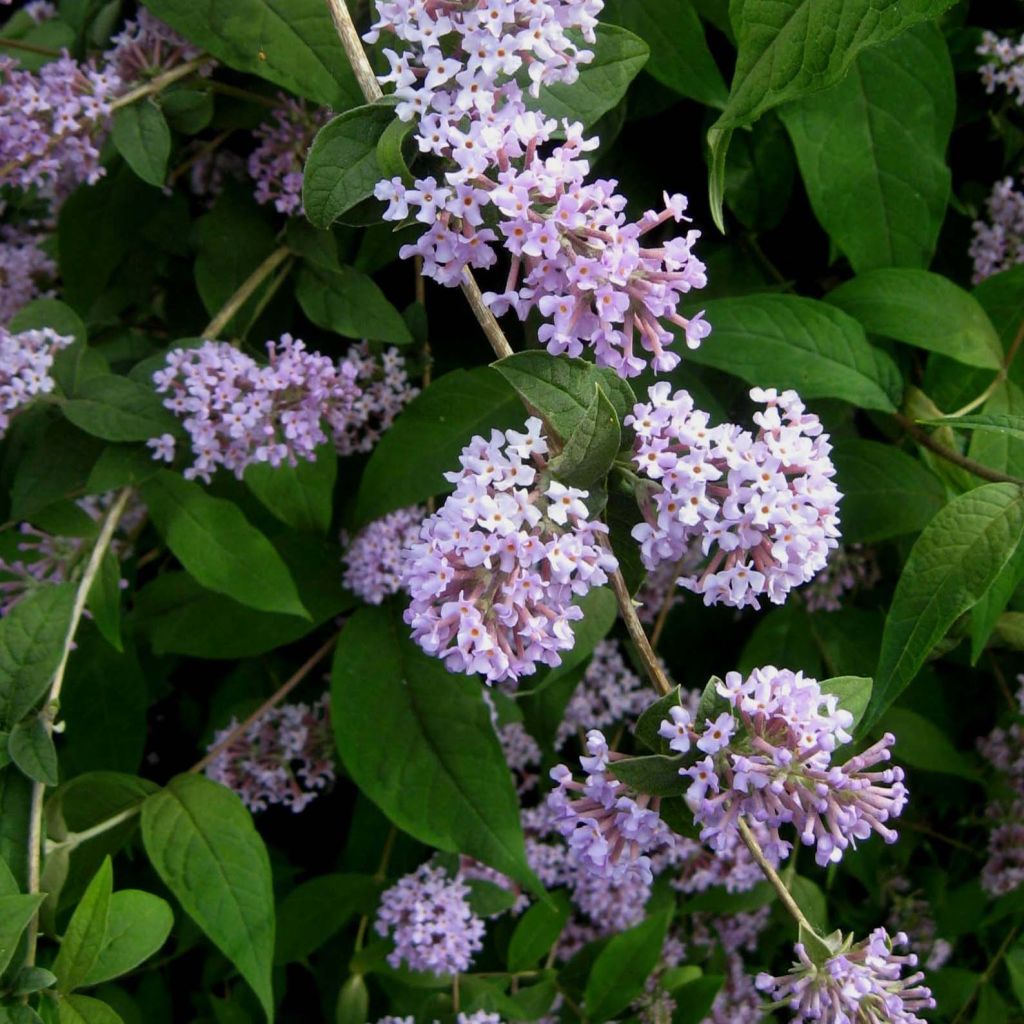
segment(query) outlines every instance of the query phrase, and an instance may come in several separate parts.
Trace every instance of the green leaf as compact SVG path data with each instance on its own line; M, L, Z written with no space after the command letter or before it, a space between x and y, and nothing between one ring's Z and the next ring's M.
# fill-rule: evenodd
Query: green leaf
M371 278L347 266L336 272L304 265L299 271L296 287L296 296L306 316L318 326L346 337L388 342L399 345L411 344L413 339L402 316Z
M458 454L475 433L489 434L490 429L521 425L526 416L514 393L491 368L469 370L457 369L437 379L404 409L373 451L362 477L356 498L354 520L360 526L391 511L421 502L433 495L446 493L452 489L442 475L457 466Z
M122 1018L105 1002L91 997L78 994L72 994L62 998L57 1005L59 1024L123 1024Z
M555 891L549 901L534 903L520 918L509 941L507 957L508 970L514 972L528 970L537 966L555 944L570 914L568 895L563 891Z
M861 53L847 77L833 88L779 109L792 139L808 194L819 221L859 274L882 266L927 267L933 254L949 196L950 172L944 159L956 109L953 70L943 35L935 25L922 25L884 45Z
M827 905L827 897L820 887L812 880L795 874L788 882L787 886L795 901L818 933L824 935L828 930Z
M738 38L738 54L728 103L716 127L737 127L752 122L761 114L779 104L839 82L861 50L886 41L916 23L933 19L949 6L952 0L909 0L881 8L871 0L744 0L731 6L730 16Z
M709 1016L714 1001L725 981L724 975L705 974L689 982L673 992L678 1008L672 1015L672 1024L698 1024Z
M16 521L31 519L34 514L83 490L91 470L103 447L99 440L83 433L61 418L50 423L30 441L17 466L11 491L10 519Z
M164 433L181 434L181 428L176 418L164 407L160 398L153 389L126 377L108 374L91 377L82 383L75 397L61 405L62 412L68 420L87 433L105 440L118 442L145 441Z
M629 758L610 762L609 767L613 775L636 791L656 796L670 796L682 794L689 784L678 774L686 762L685 758L678 755L669 756L658 754L645 756Z
M839 696L839 708L850 712L853 717L852 729L856 727L863 717L869 704L873 687L872 679L859 676L839 676L823 680L820 684L822 693Z
M605 5L608 20L633 32L645 42L651 51L644 69L662 84L681 95L718 108L724 107L729 92L707 45L702 24L691 0L613 0Z
M1006 954L1005 959L1013 992L1017 999L1019 1006L1024 1007L1024 945L1018 942Z
M308 617L288 568L265 536L248 522L241 510L230 501L211 497L197 484L168 471L162 471L143 486L142 494L154 523L171 550L189 573L202 585L259 610Z
M331 685L332 703L347 710L332 718L340 755L354 782L404 831L442 850L466 853L536 890L539 884L526 863L516 792L477 680L448 672L441 660L428 656L412 643L396 606L360 607L343 628L335 654Z
M327 228L342 215L373 194L375 185L385 176L376 157L378 144L386 129L395 120L394 107L386 102L355 107L334 118L318 131L305 164L303 183L303 205L307 218L316 227Z
M119 651L123 650L120 628L121 608L121 582L120 561L116 554L108 548L102 559L100 569L91 586L87 598L87 608L96 626L111 646Z
M192 0L146 0L146 6L156 15L205 51L236 70L258 75L290 91L340 111L360 102L360 93L334 28L326 5L316 0L206 0L199 4Z
M912 680L933 648L959 616L970 609L984 594L1011 557L1024 532L1024 493L1012 484L986 484L955 498L928 524L912 548L896 588L886 622L872 700L861 728L869 729Z
M20 937L45 897L39 893L27 895L15 894L0 896L0 975L7 968L17 948Z
M112 137L117 150L136 174L145 182L158 188L163 187L171 148L171 137L170 130L162 110L151 97L117 109L113 120Z
M0 855L21 888L27 887L27 873L26 838L29 828L29 821L32 810L32 783L20 772L11 765L0 769Z
M129 889L113 893L110 898L107 928L99 954L80 985L89 986L99 984L125 974L156 953L166 941L174 924L174 917L170 905L163 899L147 892Z
M1005 271L988 277L975 286L973 294L985 310L1000 336L1005 350L1009 350L1024 318L1024 266L1016 265ZM1015 364L1018 383L1022 380L1020 364Z
M282 900L277 909L277 927L274 964L282 964L304 960L323 945L357 914L372 914L382 885L368 875L348 874L329 874L317 877L296 887Z
M38 588L15 605L0 621L0 728L9 729L33 709L46 692L62 655L66 635L70 627L75 591L74 585L69 583Z
M285 524L301 531L323 534L329 529L333 513L333 494L337 471L337 454L332 445L328 444L318 448L314 461L300 460L294 468L286 463L276 467L263 463L253 463L245 470L245 484L268 510Z
M64 395L72 395L78 386L90 354L87 348L87 329L78 314L69 306L55 299L38 299L23 306L11 319L7 328L14 334L28 330L49 327L61 335L74 337L75 341L55 357L52 375Z
M571 84L558 83L541 87L539 97L535 99L528 92L524 97L529 108L542 110L548 117L582 123L585 128L591 127L606 113L618 105L626 93L631 82L647 62L649 51L647 44L631 32L618 26L602 22L598 26L595 46L585 45L595 54L591 63L579 65L579 79Z
M1003 353L998 335L984 310L974 297L941 275L918 269L890 267L878 269L861 274L830 292L826 299L857 319L868 332L941 354L967 365L997 369L1002 365Z
M29 778L46 786L55 787L59 782L57 756L51 735L39 716L32 717L16 724L11 731L8 742L8 752L13 763Z
M875 542L919 531L925 527L946 502L944 485L923 463L895 447L877 442L857 439L837 442L833 454L837 483L844 496L840 508L843 536L846 543Z
M925 425L949 427L956 430L979 431L988 431L1003 435L1009 438L1024 440L1024 416L994 413L978 413L959 416L952 416L935 419L926 419L917 421Z
M960 418L973 420L975 433L968 449L968 456L994 469L1016 476L1024 475L1024 390L1012 380L1002 380L996 387L978 415ZM965 425L961 422L948 424L958 430Z
M791 601L781 607L771 609L761 617L742 649L736 669L746 675L756 667L766 665L797 666L809 675L817 677L821 670L821 657L811 627L812 619L801 602Z
M647 748L659 754L668 754L670 750L667 740L660 736L658 731L662 722L670 718L671 707L682 706L681 687L677 685L671 692L663 696L643 711L638 719L634 728L634 734L639 742L643 743Z
M687 360L728 372L757 387L795 388L804 400L823 397L838 398L864 408L892 412L898 405L903 384L896 365L887 354L869 344L860 325L849 316L823 302L789 295L754 294L741 297L710 300L706 305L706 315L714 330L700 348L687 354Z
M518 899L518 892L501 886L494 882L478 879L470 879L467 883L470 891L467 900L473 912L482 918L490 918L501 914L511 909Z
M58 979L57 986L60 993L68 993L82 985L97 963L107 934L113 879L111 862L108 856L103 861L84 894L69 922L52 968Z
M142 809L142 835L147 854L158 874L199 927L236 967L255 992L269 1020L274 1015L271 979L275 922L271 870L266 848L241 800L232 791L199 775L187 774L173 778L166 788L146 799Z
M335 1024L366 1024L369 1004L369 995L363 975L355 974L348 977L340 989L335 1011Z
M973 781L978 780L979 774L974 766L953 744L942 729L918 713L902 707L889 708L882 721L886 730L893 733L897 740L893 755L899 763L927 771L958 776Z
M596 959L587 980L584 997L584 1006L588 1019L598 1022L612 1019L643 991L646 980L657 964L660 957L671 913L667 911L652 915L638 925L612 937Z
M376 149L377 162L381 173L381 177L385 179L401 178L405 185L411 189L414 185L414 176L409 168L403 148L416 125L415 120L403 121L395 117L380 136Z
M776 227L782 219L791 195L796 168L793 152L789 139L778 118L771 116L759 120L751 130L735 135L726 160L724 185L726 202L741 224L754 231L765 231Z
M1010 559L985 593L971 611L970 633L971 637L971 663L976 664L1008 603L1024 578L1024 543L1019 543Z
M551 472L558 480L575 487L588 487L603 479L608 473L621 444L621 431L616 411L602 386L596 385L592 399L577 429L569 435L562 450L549 464Z

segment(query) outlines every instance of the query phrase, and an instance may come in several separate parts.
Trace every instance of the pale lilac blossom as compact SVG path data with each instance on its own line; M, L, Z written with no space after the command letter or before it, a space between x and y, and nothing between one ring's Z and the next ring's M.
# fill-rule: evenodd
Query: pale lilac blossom
M45 237L35 225L0 225L0 326L6 325L17 311L34 299L48 297L53 294L51 286L57 275L57 263L40 247Z
M988 220L977 220L972 224L973 236L969 249L969 255L973 262L973 283L978 283L986 278L1024 262L1024 194L1016 188L1013 177L1007 177L995 183L986 203Z
M203 52L141 5L132 18L125 22L120 32L111 39L111 46L103 55L108 69L117 75L122 82L136 84L155 77L180 65L198 59ZM200 74L209 75L213 71L214 63L212 58L198 69Z
M982 36L982 41L976 49L976 54L988 59L978 68L987 93L992 94L999 88L1005 89L1008 96L1016 101L1017 105L1024 105L1024 34L1016 42L1008 37L1001 37L991 31L985 30Z
M73 343L74 337L61 335L51 328L32 329L12 334L6 327L0 326L0 438L6 435L12 419L40 396L51 393L56 385L51 373L57 353Z
M368 524L347 543L347 535L342 534L342 541L346 544L343 560L346 566L342 579L343 585L360 599L371 605L379 605L388 597L400 592L402 588L403 551L415 540L426 513L425 509L415 506L392 512Z
M829 558L825 567L802 592L809 612L833 612L842 609L843 597L856 591L869 590L879 582L881 575L873 553L859 544L838 547Z

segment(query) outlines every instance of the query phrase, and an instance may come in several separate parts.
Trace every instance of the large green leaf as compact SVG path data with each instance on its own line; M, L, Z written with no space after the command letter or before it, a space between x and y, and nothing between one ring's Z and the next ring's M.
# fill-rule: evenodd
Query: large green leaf
M836 444L833 453L837 485L844 496L840 506L843 537L846 543L874 542L916 532L924 528L946 501L945 489L941 481L921 462L894 446L861 439L843 440Z
M530 907L518 921L508 944L507 963L508 969L513 972L522 971L535 967L549 952L557 940L570 914L570 906L566 893L558 891L549 902L539 902Z
M362 607L345 624L335 654L331 688L333 705L346 711L332 717L339 753L352 779L401 829L440 849L468 854L534 889L539 885L526 862L516 792L477 679L448 672L440 660L424 654L409 638L397 606Z
M113 879L111 862L109 856L103 862L85 892L68 924L57 956L53 964L53 971L57 977L57 986L60 992L70 992L82 985L98 961L107 932Z
M578 427L568 438L561 451L549 464L551 471L557 479L569 485L583 488L590 487L605 478L619 450L621 439L619 419L609 397L601 386L596 385L592 398Z
M698 349L687 354L687 360L728 372L758 387L795 388L804 399L828 397L841 399L854 405L889 412L894 411L900 399L902 384L898 368L887 354L869 344L859 323L826 303L807 298L774 294L754 294L746 296L708 301L706 315L714 330ZM685 384L685 361L682 371L677 371L676 379Z
M89 996L74 993L61 998L57 1006L58 1024L123 1024L123 1020L116 1011L103 1001Z
M333 510L333 494L337 471L337 455L332 445L326 444L318 449L312 461L300 460L295 467L285 463L276 467L263 463L253 463L246 468L244 479L248 488L279 520L298 530L325 534L330 526Z
M0 621L0 729L8 730L34 707L46 692L63 653L65 638L70 626L75 590L74 584L61 584L56 586L40 587L15 605Z
M927 24L860 55L849 75L832 89L779 109L791 136L811 202L819 221L858 272L889 266L927 267L933 253L949 196L950 174L944 160L955 105L952 64L941 31Z
M1024 494L1016 485L999 483L981 486L955 498L938 513L921 534L910 553L898 583L886 622L872 700L861 728L868 729L914 678L926 658L956 619L980 600L1013 554L1024 533Z
M148 857L161 878L199 927L236 967L253 988L269 1019L273 1016L271 973L274 949L275 915L270 864L267 850L242 802L232 791L199 775L177 775L166 788L147 798L142 809L142 835Z
M316 135L305 165L303 183L303 206L309 221L317 227L327 228L339 217L362 201L373 195L374 187L384 176L377 159L377 143L395 116L393 107L387 102L356 107L331 120Z
M613 1018L643 991L647 979L660 958L670 915L666 910L650 916L639 924L614 936L602 950L594 963L587 981L584 997L584 1005L588 1019L599 1022Z
M889 338L944 355L966 365L997 369L1002 365L1003 353L999 336L984 310L975 298L945 277L925 270L893 267L879 269L860 274L828 294L827 299L859 321L867 332Z
M413 339L401 315L371 278L350 267L342 267L336 271L307 266L300 269L296 287L296 297L306 316L318 326L348 338L362 338L401 345L410 344Z
M720 71L707 46L701 21L691 0L612 0L604 5L608 20L633 32L645 42L651 51L644 69L662 84L682 95L719 108L725 105L728 92Z
M917 22L933 19L950 5L953 0L905 0L898 4L880 4L875 0L733 0L729 15L738 38L738 54L728 103L717 125L718 129L742 126L778 104L827 87L841 80L860 50L890 39Z
M156 15L206 51L234 69L258 75L288 90L340 111L360 102L360 93L335 31L326 5L318 0L146 0L146 5Z
M616 25L603 23L598 26L596 44L591 48L595 58L588 64L581 64L578 80L571 84L558 83L541 87L538 99L527 94L527 106L541 110L550 117L583 123L584 127L590 127L623 99L631 82L647 62L649 51L647 44L631 32Z
M274 963L280 964L304 960L323 945L355 915L373 913L381 887L380 883L368 875L352 874L329 874L316 877L296 887L282 900L277 909L277 931Z
M489 435L491 429L508 427L523 423L526 415L514 393L491 368L455 370L438 379L405 408L375 448L365 469L356 499L355 520L360 526L395 509L415 504L452 489L442 474L457 467L459 453L475 433Z
M894 707L887 712L883 720L884 727L896 736L897 742L894 748L894 758L898 763L931 772L954 775L971 780L979 779L977 768L957 748L941 728L923 716L906 708Z
M1024 390L1012 380L1005 380L999 383L979 413L948 422L955 429L973 429L974 433L968 451L970 457L992 468L1014 476L1024 477Z
M16 950L20 937L45 897L40 894L15 894L0 895L0 975L5 971Z
M174 416L164 407L161 399L152 388L126 377L109 374L104 374L91 377L82 383L75 397L62 405L62 411L68 420L91 435L115 442L144 441L167 433L180 433L180 425Z
M174 918L169 904L158 896L139 890L130 889L114 892L110 897L107 927L101 948L81 984L87 986L95 985L125 974L157 952L165 942L173 926Z
M262 611L308 616L287 566L266 537L249 522L239 508L232 502L210 496L197 484L169 471L163 471L143 486L143 496L153 521L169 547L188 572L203 586Z
M18 723L11 730L7 746L10 759L26 776L34 781L50 787L56 786L59 780L57 755L51 733L37 714Z
M159 105L151 99L147 98L117 110L113 119L112 137L117 150L139 177L148 184L160 188L164 184L171 147L171 134L167 121Z

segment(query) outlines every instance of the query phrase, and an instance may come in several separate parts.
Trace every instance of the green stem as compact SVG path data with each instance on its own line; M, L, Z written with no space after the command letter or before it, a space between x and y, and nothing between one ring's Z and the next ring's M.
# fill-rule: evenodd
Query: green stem
M112 101L110 109L115 110L129 105L143 98L159 93L168 86L192 73L205 64L209 62L211 58L207 56L202 56L186 62L132 89Z
M205 328L202 335L205 338L216 339L235 315L256 290L290 255L288 246L280 246L271 253L247 278Z
M20 40L0 37L0 48L12 49L49 57L56 58L60 56L60 52L55 50Z
M636 608L625 581L620 570L616 569L611 578L619 609L625 623L627 630L648 675L661 696L671 692L672 686L664 671L636 613Z
M61 656L52 678L41 716L48 734L52 736L54 718L59 707L60 695L72 646L90 591L131 493L132 489L127 486L116 496L105 517L75 594L70 621L64 637ZM43 783L33 782L30 803L27 861L28 865L27 891L31 895L39 892L41 869L44 795L46 787ZM29 922L27 936L26 966L34 966L38 939L39 921L38 911Z
M982 987L990 981L1000 963L1020 930L1020 924L1010 930L995 955L989 963L984 972L978 978L970 994L958 1011L951 1024L959 1024L973 1004Z

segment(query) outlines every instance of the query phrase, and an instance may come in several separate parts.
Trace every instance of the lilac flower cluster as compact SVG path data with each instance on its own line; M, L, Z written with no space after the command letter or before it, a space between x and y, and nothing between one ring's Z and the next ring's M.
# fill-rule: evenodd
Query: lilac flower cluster
M985 31L982 36L982 41L976 49L978 55L987 59L978 70L988 93L993 94L998 87L1005 89L1009 97L1015 99L1018 105L1024 105L1024 35L1016 42L1007 37L1001 37L990 31Z
M1004 895L1024 883L1024 723L1024 674L1017 677L1018 689L1016 696L1019 710L1018 719L1005 728L998 727L978 742L978 749L999 775L1002 788L1010 793L1009 799L998 799L990 803L986 810L986 816L992 825L987 847L988 857L981 873L981 885L992 896Z
M255 198L259 204L272 203L277 211L286 215L302 216L302 199L303 169L306 156L316 133L330 117L330 112L323 108L310 108L305 101L280 93L279 106L273 112L270 119L262 123L253 134L260 143L248 158L248 174L256 182Z
M2 225L0 229L0 326L7 324L19 309L34 299L51 295L49 286L57 274L56 264L41 248L42 235L30 226Z
M664 207L630 223L624 213L626 201L612 180L585 181L591 168L584 154L598 145L598 139L583 140L583 125L548 118L531 107L542 85L573 82L594 53L575 44L574 37L592 45L603 0L479 0L459 5L438 5L428 0L376 0L379 19L365 38L373 43L386 31L405 43L402 53L383 49L391 70L379 80L394 87L399 118L416 122L415 137L421 153L444 160L442 178L422 177L409 189L399 177L379 182L375 195L389 204L384 218L399 222L411 217L425 226L417 243L402 248L401 257L421 256L426 274L444 285L459 285L466 267L485 268L497 263L497 246L508 250L510 267L503 291L484 295L497 316L512 308L523 321L535 309L545 320L538 337L551 353L576 355L592 347L599 365L614 367L622 376L637 376L647 363L634 349L637 341L659 372L674 369L680 357L666 348L675 338L666 323L682 330L691 349L711 331L700 312L688 320L677 311L682 296L706 284L705 267L692 253L699 231L645 243L642 238L669 221L685 221L686 197L666 194ZM529 80L528 96L519 83L518 73ZM549 147L560 133L565 141Z
M653 877L649 852L672 843L671 833L658 814L659 798L643 794L635 794L609 771L609 762L626 756L609 750L605 737L599 730L593 728L587 735L585 755L579 759L586 776L585 782L577 782L567 766L560 764L551 769L551 776L558 786L548 797L549 808L553 811L555 827L567 840L581 867L602 881L620 882L634 879L648 885Z
M986 278L1024 262L1024 193L1015 189L1013 177L1008 177L995 184L987 200L988 222L980 220L973 222L973 237L968 250L973 263L973 282L977 283Z
M583 677L569 701L557 730L554 746L556 750L561 750L569 739L577 734L582 735L591 728L604 730L617 723L637 718L643 710L656 700L656 695L625 662L618 644L612 641L602 640L595 646L593 655Z
M584 500L588 492L560 484L547 472L548 445L539 419L529 418L523 432L493 430L489 440L476 435L460 456L461 469L444 475L457 488L438 511L426 520L406 562L404 583L413 600L404 615L414 637L427 653L443 658L450 671L482 674L490 684L534 673L540 664L555 666L576 641L570 623L583 617L573 599L606 582L618 563L601 542L608 527L590 519Z
M467 900L469 889L462 880L450 878L440 869L424 863L414 872L403 877L382 895L375 924L376 931L383 936L392 933L395 948L388 956L388 963L397 968L404 961L410 969L440 975L464 972L469 968L474 954L482 948L484 925L471 909Z
M922 983L924 975L920 971L901 978L904 968L916 967L917 957L913 954L898 955L893 947L907 945L907 936L901 932L891 936L884 928L877 928L863 942L849 946L818 964L811 960L802 942L794 946L798 960L787 975L776 977L762 973L756 979L757 988L770 994L778 1006L785 1006L792 1010L794 1022L826 1020L856 1024L884 1021L890 1024L925 1024L917 1013L936 1007L930 991Z
M269 362L264 366L227 343L208 341L195 348L175 349L168 355L166 366L153 375L157 391L167 396L162 404L181 419L190 440L194 460L184 476L208 481L220 465L241 478L250 463L297 464L299 459L314 460L317 446L331 440L342 455L369 448L392 421L400 406L416 392L409 387L402 359L394 349L385 354L379 367L364 346L354 346L350 354L338 362L307 349L303 342L285 334L278 343L267 342ZM149 440L154 457L171 463L175 457L176 441L171 434Z
M952 943L937 935L937 925L929 902L920 893L912 892L909 880L901 875L890 880L886 886L892 906L886 926L892 931L901 931L907 933L911 946L921 951L924 958L925 971L937 971L947 963L953 952Z
M802 592L809 612L833 612L842 609L842 596L858 589L870 590L882 577L872 552L863 548L859 543L847 546L840 546L829 559L824 569Z
M61 197L81 182L95 183L104 173L99 161L99 143L109 124L113 101L121 87L121 80L111 68L98 69L92 62L79 63L66 55L47 63L36 73L21 69L13 59L0 54L0 184L26 190L36 188L48 195Z
M495 1013L480 1010L470 1014L460 1012L456 1016L456 1024L503 1024L499 1015ZM412 1016L404 1017L386 1016L379 1019L375 1024L416 1024L416 1018ZM441 1024L436 1019L433 1024Z
M348 543L343 557L346 567L343 577L343 585L360 599L371 605L380 605L387 597L400 592L402 584L403 551L414 542L426 513L422 507L411 507L392 512L370 523ZM344 533L341 542L346 543Z
M58 12L55 4L47 0L29 0L22 9L25 14L37 25L56 17Z
M0 580L0 616L6 615L14 606L37 587L57 584L78 579L83 571L93 544L92 538L53 535L26 522L19 524L19 532L22 538L18 545L19 557L13 560L0 558L0 571L6 578ZM117 524L108 548L120 562L133 554L132 539L146 518L147 512L141 501L134 497L128 502ZM116 492L80 498L74 503L97 524L103 519L114 499Z
M60 335L51 328L33 329L14 334L0 325L0 439L6 434L12 418L39 396L53 391L55 383L51 373L57 352L73 343L73 337Z
M779 835L779 825L792 824L804 845L815 847L815 860L822 866L839 861L847 849L876 832L891 843L898 837L885 823L901 813L908 797L900 767L869 771L889 759L894 737L889 734L839 767L831 763L835 748L850 741L851 714L839 708L836 696L824 694L815 680L767 665L745 678L733 671L715 689L729 709L696 727L689 709L675 706L659 730L674 751L685 754L695 747L705 757L679 772L692 780L686 798L701 829L701 838L715 849L723 849L736 829L739 816L764 824L770 832L764 850L781 861L789 855L792 845Z
M732 424L710 427L708 414L696 409L689 394L681 390L672 395L668 381L650 387L648 403L638 403L624 422L635 430L634 460L647 485L638 489L644 521L633 528L632 537L640 543L643 562L651 570L664 562L679 563L696 546L705 558L703 568L678 577L679 586L703 595L704 603L759 607L759 596L781 604L791 588L807 582L825 566L828 553L838 545L837 505L841 496L832 480L835 471L829 456L831 447L817 417L807 413L794 391L751 389L751 399L766 406L752 417L759 428L756 436Z
M112 46L103 54L108 69L124 82L137 83L154 77L184 63L195 60L202 55L202 51L149 12L146 8L140 7L135 13L134 18L126 21L120 32L111 39ZM203 74L211 74L214 65L212 59L199 70Z
M284 704L268 710L222 751L206 768L206 776L235 791L252 812L264 811L270 804L282 804L298 814L335 779L334 744L329 715L329 694L310 705L304 703ZM227 727L217 732L209 748L214 749L237 728L238 722L233 717Z

